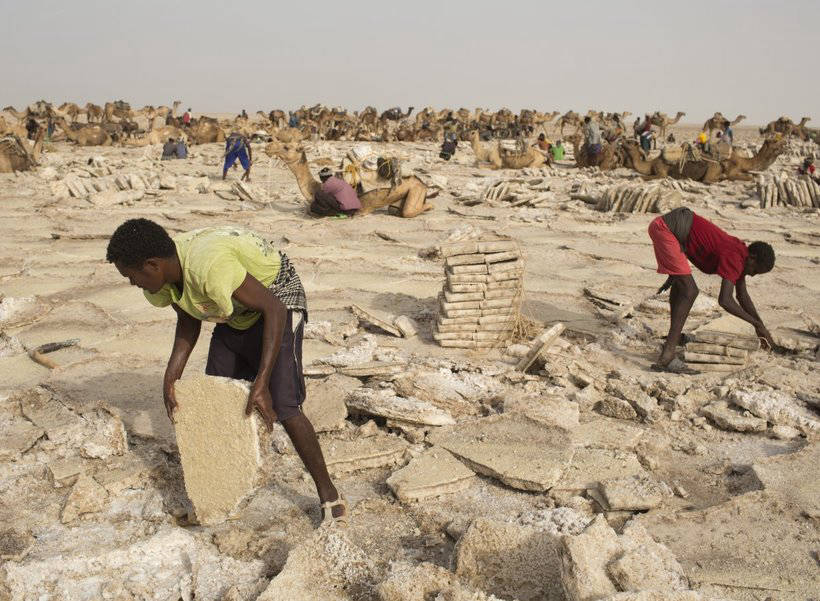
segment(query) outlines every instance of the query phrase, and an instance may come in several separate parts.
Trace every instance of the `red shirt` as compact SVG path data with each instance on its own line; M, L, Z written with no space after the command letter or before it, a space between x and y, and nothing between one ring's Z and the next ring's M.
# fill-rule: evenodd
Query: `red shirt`
M343 211L351 211L361 209L361 204L355 191L346 181L336 176L332 176L325 181L322 185L322 190L326 193L333 195Z
M741 240L730 235L706 219L694 214L692 224L687 241L686 250L686 255L689 260L704 273L711 274L716 273L722 277L734 283L743 275L746 259L748 255L748 248Z
M183 116L183 123L190 123L191 117L190 113L186 111Z

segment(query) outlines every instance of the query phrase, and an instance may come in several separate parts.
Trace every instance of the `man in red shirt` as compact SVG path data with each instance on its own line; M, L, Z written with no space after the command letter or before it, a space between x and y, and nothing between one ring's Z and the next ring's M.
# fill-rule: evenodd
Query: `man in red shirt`
M648 229L658 264L658 272L670 276L657 293L670 288L671 325L662 352L653 368L666 369L675 356L675 350L690 310L698 294L698 288L691 274L690 261L704 273L720 275L723 279L719 297L719 305L729 313L752 324L764 347L774 348L773 340L756 310L747 290L745 278L768 272L773 268L775 260L774 251L769 244L758 241L747 245L685 207L681 207L653 220Z

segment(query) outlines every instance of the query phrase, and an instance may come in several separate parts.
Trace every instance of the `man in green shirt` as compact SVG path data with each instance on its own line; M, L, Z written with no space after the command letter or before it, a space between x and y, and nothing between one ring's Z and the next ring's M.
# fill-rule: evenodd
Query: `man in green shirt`
M306 395L302 368L302 339L307 310L303 287L288 257L256 233L233 227L209 227L181 234L172 239L162 227L148 219L131 219L119 226L110 239L106 257L130 283L142 289L148 301L158 307L172 306L177 315L175 340L164 378L163 393L167 414L172 421L177 404L173 384L180 378L199 336L202 321L217 322L211 338L206 369L206 374L252 381L246 411L247 416L257 409L271 431L276 420L281 423L314 481L324 512L324 520L346 522L347 505L331 481L314 429L300 409Z
M565 155L565 149L562 143L562 140L558 140L556 143L551 146L550 151L552 155L553 161L563 160Z

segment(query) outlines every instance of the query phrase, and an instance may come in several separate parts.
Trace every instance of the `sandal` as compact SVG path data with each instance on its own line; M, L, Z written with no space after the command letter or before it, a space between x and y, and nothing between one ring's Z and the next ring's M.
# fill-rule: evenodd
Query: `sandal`
M330 501L320 504L324 514L321 526L329 526L337 524L341 527L347 527L348 523L348 510L349 512L347 501L340 493L338 497L335 501ZM344 512L342 515L334 517L332 509L339 506L343 507Z
M699 371L689 368L684 362L677 358L675 358L666 365L660 365L656 363L651 364L650 367L651 371L679 374L692 375L696 375L700 373Z

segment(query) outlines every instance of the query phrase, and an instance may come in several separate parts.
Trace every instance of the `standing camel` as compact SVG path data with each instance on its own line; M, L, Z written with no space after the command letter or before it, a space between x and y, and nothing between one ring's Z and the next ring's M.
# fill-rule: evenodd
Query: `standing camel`
M686 113L678 111L674 118L670 118L664 113L663 113L657 111L650 116L650 124L657 126L659 129L659 136L662 140L666 140L666 131L669 126L677 124Z
M414 176L403 178L401 183L395 187L374 189L358 196L362 206L357 215L366 215L378 209L401 202L401 216L408 218L417 216L428 210L433 209L432 205L426 202L427 188L421 180ZM270 157L278 157L284 162L294 175L304 198L310 203L314 200L315 193L321 189L321 183L314 178L310 171L304 149L299 142L286 142L282 143L274 141L268 144L265 149L265 153Z
M103 109L98 105L94 104L88 101L85 106L85 110L87 118L87 123L97 122L101 122L103 115Z
M731 121L724 117L720 112L716 112L712 117L705 122L702 131L708 131L710 140L714 130L723 131L729 126L733 126L746 118L746 115L738 115L735 120Z
M570 110L559 118L557 125L559 126L560 136L563 138L564 127L568 125L575 127L577 133L581 126L581 120L579 115L575 112Z
M16 135L11 135L0 138L0 173L13 173L19 171L24 171L32 169L38 163L46 130L41 126L37 133L34 144L33 149L29 150L27 142Z

